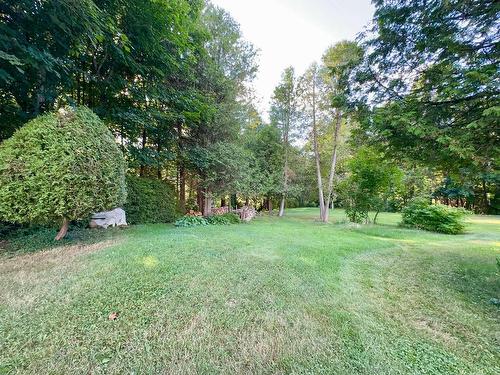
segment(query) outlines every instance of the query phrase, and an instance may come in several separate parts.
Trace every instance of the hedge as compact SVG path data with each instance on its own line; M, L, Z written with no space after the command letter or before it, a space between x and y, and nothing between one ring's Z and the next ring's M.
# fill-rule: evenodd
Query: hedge
M176 195L174 189L168 184L160 180L151 178L138 177L134 175L127 175L126 178L128 198L124 207L127 217L127 223L132 224L159 223L164 223L173 222L178 215L177 208Z

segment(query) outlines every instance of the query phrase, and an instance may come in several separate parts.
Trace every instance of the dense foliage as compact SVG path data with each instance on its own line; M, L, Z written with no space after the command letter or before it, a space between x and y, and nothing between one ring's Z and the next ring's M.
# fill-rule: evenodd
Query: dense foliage
M368 53L356 76L359 91L365 96L356 98L374 110L364 113L362 124L366 140L378 145L395 158L410 160L432 167L465 186L469 185L474 193L463 202L483 212L495 212L492 196L498 194L498 145L500 141L500 99L498 62L500 57L500 47L498 36L500 9L497 1L425 0L403 0L391 1L379 0L374 2L376 9L372 27L363 37L363 44Z
M109 131L99 118L88 109L83 107L75 110L67 108L38 117L27 124L0 145L0 219L10 222L52 224L70 220L82 220L95 212L111 209L123 203L126 196L123 156Z
M454 208L441 205L434 205L430 204L428 199L416 199L402 210L402 225L408 227L412 227L420 229L448 234L456 234L463 233L465 226L463 219L466 214L466 211L460 208Z
M124 5L121 0L49 1L40 2L8 0L1 5L0 70L0 115L5 126L0 127L0 141L9 137L15 129L29 119L67 103L86 105L104 119L118 139L129 165L137 174L173 181L178 173L177 186L178 198L183 210L187 198L198 194L202 200L211 194L204 185L205 173L198 168L197 151L217 141L234 142L239 135L245 115L247 86L256 71L255 48L241 37L239 26L227 12L201 0L130 0Z
M124 206L129 224L162 223L172 222L176 219L177 213L177 203L175 191L170 185L160 180L151 178L143 178L133 175L126 175L127 195L127 200Z

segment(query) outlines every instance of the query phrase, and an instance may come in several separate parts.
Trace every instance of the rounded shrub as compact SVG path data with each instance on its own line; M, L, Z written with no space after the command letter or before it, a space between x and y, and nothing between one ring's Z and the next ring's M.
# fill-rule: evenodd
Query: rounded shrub
M127 217L127 221L131 224L160 223L173 222L177 215L177 210L176 195L174 190L169 184L157 179L139 177L134 175L126 175L127 194L128 192L127 201L124 207Z
M468 213L464 209L458 208L453 208L439 204L435 205L430 204L428 200L420 199L415 199L402 210L402 221L401 225L425 230L449 234L456 234L463 233L465 229L464 217Z
M17 223L53 224L62 223L61 229L56 238L61 239L66 233L69 221L87 219L92 213L111 209L123 203L126 196L124 158L108 128L92 111L84 107L73 109L68 107L58 111L40 116L29 122L0 145L0 220Z

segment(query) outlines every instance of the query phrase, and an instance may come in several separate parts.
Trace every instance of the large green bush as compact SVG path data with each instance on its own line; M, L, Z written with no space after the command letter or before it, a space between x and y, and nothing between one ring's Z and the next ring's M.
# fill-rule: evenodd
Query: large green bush
M126 179L128 196L127 201L124 207L127 217L127 221L131 224L160 223L173 222L177 215L177 208L176 195L174 190L169 184L157 179L139 177L132 175L127 175Z
M428 200L420 199L415 199L407 206L402 211L402 226L411 227L448 234L456 234L463 233L464 229L465 229L464 218L467 212L463 209L453 208L438 204L439 205L431 205Z
M51 113L40 116L28 123L0 145L0 220L17 223L63 224L57 240L64 236L69 221L86 219L94 212L111 209L123 203L126 197L125 178L125 164L123 156L107 126L89 109L81 107L77 109L65 108L55 113Z

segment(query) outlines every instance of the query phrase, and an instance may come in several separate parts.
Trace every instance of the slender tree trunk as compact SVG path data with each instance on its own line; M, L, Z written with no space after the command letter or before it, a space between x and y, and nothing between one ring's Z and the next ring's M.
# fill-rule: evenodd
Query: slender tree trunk
M318 191L320 211L320 219L323 220L325 213L325 206L323 188L321 172L320 157L319 150L317 129L316 116L316 78L314 75L313 80L312 107L313 120L312 122L313 144L315 159L317 178Z
M285 150L285 154L284 175L284 186L283 184L284 191L281 198L280 205L279 213L279 217L283 217L284 216L285 206L286 195L288 188L288 159L287 150ZM287 144L288 142L287 140L285 146L287 148L288 148Z
M336 169L337 157L338 135L341 123L341 113L337 110L333 141L334 142L333 151L330 168L328 184L328 189L326 198L325 209L325 213L323 219L324 222L328 222L329 216L330 203L332 199L333 190L333 186Z
M279 217L285 216L284 215L285 205L285 201L288 188L288 134L289 124L287 123L287 127L285 130L284 140L285 152L285 158L283 174L284 182L283 188L284 190L281 199L279 213Z
M272 215L273 207L272 200L269 196L268 201L268 211L270 216ZM281 211L281 208L280 209Z
M69 225L69 221L67 218L63 218L62 225L60 229L55 238L56 241L58 241L65 237L67 233Z
M279 218L280 217L284 216L285 206L285 194L283 194L280 202L279 214Z

